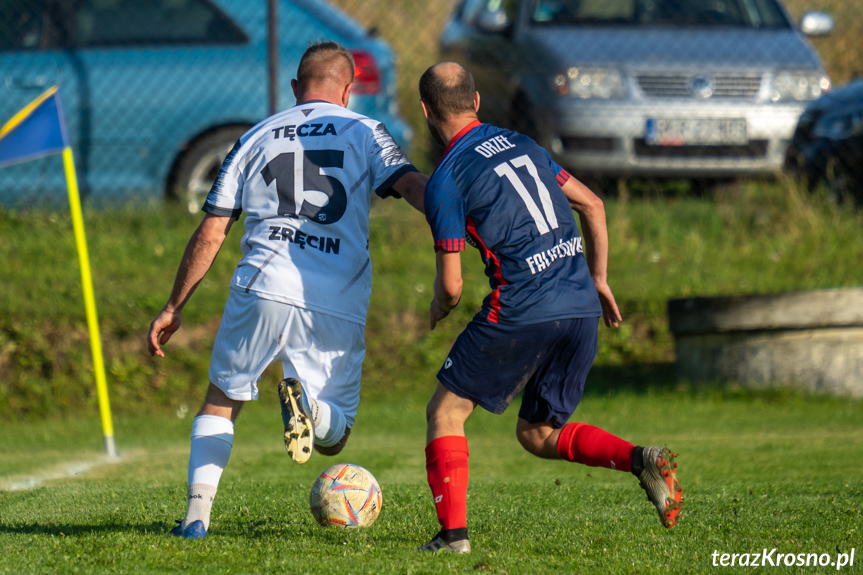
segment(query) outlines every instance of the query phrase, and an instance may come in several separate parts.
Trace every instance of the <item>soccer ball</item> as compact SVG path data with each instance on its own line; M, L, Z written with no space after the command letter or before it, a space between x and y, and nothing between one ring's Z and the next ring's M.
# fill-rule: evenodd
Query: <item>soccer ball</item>
M372 474L362 467L352 464L337 464L328 468L317 478L312 487L310 495L310 511L321 526L331 525L343 528L351 528L366 527L372 525L379 515L382 505L382 498L380 486Z

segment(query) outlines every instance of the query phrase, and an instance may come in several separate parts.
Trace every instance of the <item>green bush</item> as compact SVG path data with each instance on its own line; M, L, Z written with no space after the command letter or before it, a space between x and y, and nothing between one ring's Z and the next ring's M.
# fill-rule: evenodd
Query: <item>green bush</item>
M673 363L673 341L667 327L666 303L669 298L703 295L776 292L862 285L863 277L858 263L863 260L863 216L824 197L804 194L787 182L766 184L751 182L721 190L714 200L644 194L625 195L606 201L611 249L609 280L626 320L618 331L601 327L597 366L643 366L621 372L637 379L645 366ZM209 353L226 296L229 279L240 256L241 223L235 226L213 267L184 312L184 325L168 345L164 361L148 357L144 338L150 321L167 299L181 254L199 220L159 209L128 209L89 212L85 215L112 407L121 412L173 409L200 401L207 383ZM4 273L0 288L0 420L95 408L95 394L77 258L67 215L24 212L0 214L0 243ZM421 381L431 381L456 336L478 310L489 289L478 254L472 249L464 255L465 287L461 305L433 332L428 331L427 318L434 274L432 238L423 217L399 201L386 200L373 205L370 240L375 279L366 332L368 350L364 373L365 396L408 393ZM265 377L276 379L280 371L274 368Z

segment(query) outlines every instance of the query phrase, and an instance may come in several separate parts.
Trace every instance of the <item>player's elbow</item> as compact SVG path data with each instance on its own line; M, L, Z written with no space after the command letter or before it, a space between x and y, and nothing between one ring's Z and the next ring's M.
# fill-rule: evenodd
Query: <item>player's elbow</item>
M604 202L600 197L595 194L591 194L591 196L588 202L592 209L597 211L604 214Z
M460 299L463 287L463 281L461 277L455 278L447 278L442 283L442 293L450 307L454 307Z
M201 243L207 245L214 245L221 246L225 240L233 223L233 219L228 217L214 216L208 213L196 231L196 239Z
M572 206L575 211L581 216L584 216L592 219L595 218L605 218L605 210L603 200L593 193L591 193Z

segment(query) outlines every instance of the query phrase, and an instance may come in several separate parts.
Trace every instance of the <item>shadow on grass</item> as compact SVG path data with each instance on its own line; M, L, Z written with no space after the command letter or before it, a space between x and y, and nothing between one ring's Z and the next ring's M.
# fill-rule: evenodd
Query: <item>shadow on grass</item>
M153 536L170 538L170 531L175 525L175 521L134 524L127 523L107 524L67 524L53 522L24 524L0 524L0 535L7 534L46 536L65 538L66 537L88 537L124 533L145 536ZM302 519L276 521L266 517L262 517L255 521L222 521L211 527L213 535L257 539L271 539L277 537L284 537L287 532L306 537L314 536L321 528L312 522ZM330 533L333 544L343 545L345 539L344 532Z
M622 392L638 394L660 391L674 391L679 385L676 379L673 362L662 362L660 363L642 363L622 365L596 365L592 367L586 381L584 395L611 395Z
M674 362L658 362L654 363L637 363L621 365L599 365L592 368L588 375L584 392L584 397L597 396L607 397L620 394L651 395L662 394L701 400L741 401L745 402L784 403L798 401L829 403L842 403L853 402L863 405L863 401L855 399L823 393L810 392L793 386L779 383L751 387L732 382L715 381L694 383L676 378Z
M142 524L113 524L91 525L63 524L52 522L47 523L17 524L8 524L0 523L0 534L14 534L43 535L64 537L75 536L84 536L96 534L124 532L135 533L142 535L166 535L173 526L162 522L154 522Z

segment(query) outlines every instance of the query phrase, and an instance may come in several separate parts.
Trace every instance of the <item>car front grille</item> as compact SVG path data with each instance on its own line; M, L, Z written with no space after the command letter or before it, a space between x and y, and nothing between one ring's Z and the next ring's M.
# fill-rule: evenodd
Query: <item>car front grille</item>
M692 85L692 80L700 74L639 74L636 78L640 88L645 95L652 98L705 98L695 94ZM761 86L762 78L761 74L735 75L717 75L712 75L713 81L712 94L707 98L714 99L734 99L751 100L756 98Z
M750 140L747 144L737 145L698 145L676 146L657 146L649 144L642 137L633 141L635 155L640 158L691 159L754 159L766 157L769 143L767 140Z
M602 137L587 137L565 136L560 138L564 149L567 151L586 152L611 152L616 151L622 148L622 143L618 138Z

